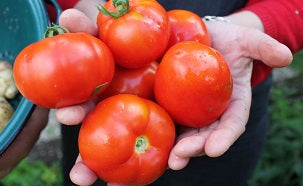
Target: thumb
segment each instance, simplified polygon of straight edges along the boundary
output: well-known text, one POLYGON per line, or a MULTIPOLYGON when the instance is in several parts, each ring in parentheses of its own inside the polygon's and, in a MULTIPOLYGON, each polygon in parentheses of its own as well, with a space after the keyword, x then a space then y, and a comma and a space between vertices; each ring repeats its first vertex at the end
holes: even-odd
POLYGON ((289 48, 283 44, 268 35, 263 33, 263 32, 253 29, 248 29, 243 31, 243 43, 242 47, 244 48, 244 51, 247 51, 246 56, 255 59, 262 61, 262 62, 270 67, 276 68, 279 67, 284 67, 288 65, 292 62, 293 58, 292 54, 289 48))
POLYGON ((95 36, 97 35, 98 31, 96 26, 91 19, 82 12, 76 9, 68 9, 64 11, 63 11, 59 18, 59 24, 66 27, 70 32, 84 32, 89 34, 95 36))
POLYGON ((94 108, 96 103, 91 99, 81 104, 71 106, 60 108, 56 110, 56 117, 59 122, 63 124, 70 125, 76 125, 81 123, 90 111, 94 108))
POLYGON ((70 178, 72 182, 78 185, 92 185, 97 179, 97 178, 96 174, 85 165, 82 161, 82 159, 80 155, 79 155, 74 166, 73 167, 70 172, 70 178))

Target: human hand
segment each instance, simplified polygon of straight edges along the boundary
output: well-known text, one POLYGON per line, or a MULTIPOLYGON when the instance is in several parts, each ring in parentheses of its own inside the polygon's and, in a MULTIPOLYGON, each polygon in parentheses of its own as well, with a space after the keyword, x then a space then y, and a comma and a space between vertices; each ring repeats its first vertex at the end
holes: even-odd
POLYGON ((249 16, 253 23, 251 24, 247 23, 248 17, 245 18, 244 26, 231 23, 219 22, 211 22, 207 23, 207 27, 212 38, 212 47, 216 48, 224 57, 230 68, 234 83, 232 96, 230 105, 220 118, 209 126, 197 129, 191 128, 180 128, 179 134, 177 138, 177 142, 171 152, 169 160, 169 167, 175 170, 179 170, 185 167, 189 161, 191 157, 199 156, 205 154, 211 157, 218 157, 225 153, 229 148, 245 130, 245 126, 248 120, 251 102, 251 85, 252 63, 254 59, 260 60, 267 65, 271 67, 283 67, 291 63, 292 59, 292 54, 288 48, 274 39, 263 33, 263 28, 259 21, 255 20, 256 16, 248 12, 242 12, 237 15, 229 17, 238 23, 242 23, 239 17, 249 16), (248 28, 255 26, 255 28, 248 28))
MULTIPOLYGON (((96 21, 98 12, 97 6, 101 4, 105 4, 106 0, 80 0, 75 6, 74 8, 63 11, 59 18, 59 24, 67 28, 71 32, 84 32, 97 37, 98 30, 96 25, 96 21)), ((63 124, 69 125, 73 125, 80 124, 87 114, 94 108, 96 104, 96 100, 94 98, 84 103, 78 105, 67 107, 61 108, 56 111, 56 116, 59 122, 63 124)))
MULTIPOLYGON (((96 36, 98 32, 96 25, 96 18, 97 10, 96 5, 102 4, 106 1, 94 0, 88 0, 86 1, 79 1, 75 7, 76 8, 66 10, 61 13, 59 20, 59 24, 66 27, 70 32, 85 32, 90 34, 96 36)), ((96 100, 93 98, 84 103, 77 105, 57 109, 56 113, 56 117, 59 122, 63 124, 70 125, 75 125, 80 124, 89 112, 94 108, 96 104, 96 100)), ((92 185, 97 179, 97 177, 93 171, 92 171, 82 163, 81 157, 79 155, 70 173, 70 177, 73 182, 78 185, 92 185)))
POLYGON ((15 168, 18 163, 25 157, 26 157, 39 137, 40 133, 47 123, 49 110, 41 107, 36 107, 27 122, 26 122, 24 127, 13 142, 12 143, 3 153, 0 157, 0 178, 2 178, 6 176, 13 168, 15 168))
MULTIPOLYGON (((288 65, 292 61, 292 56, 288 48, 256 29, 251 29, 233 24, 221 23, 211 23, 207 25, 210 33, 213 39, 213 47, 221 52, 229 65, 234 81, 234 89, 231 104, 221 118, 210 126, 198 129, 186 128, 182 128, 178 137, 176 146, 172 150, 169 161, 170 168, 177 170, 186 166, 190 158, 205 153, 209 156, 214 157, 222 155, 244 131, 246 123, 248 119, 251 100, 251 88, 250 83, 253 59, 257 59, 261 60, 266 64, 272 67, 280 67, 288 65)), ((94 101, 90 100, 80 105, 58 109, 56 114, 58 120, 62 123, 70 125, 78 124, 82 121, 89 111, 93 109, 95 105, 94 101)), ((93 22, 89 23, 89 18, 83 14, 74 10, 70 10, 63 13, 60 19, 60 24, 67 27, 71 31, 83 30, 87 29, 86 32, 96 33, 93 22), (75 22, 77 16, 80 16, 82 21, 85 20, 86 24, 75 22)), ((92 185, 97 178, 96 175, 83 164, 80 155, 70 173, 71 180, 75 183, 81 185, 92 185)))

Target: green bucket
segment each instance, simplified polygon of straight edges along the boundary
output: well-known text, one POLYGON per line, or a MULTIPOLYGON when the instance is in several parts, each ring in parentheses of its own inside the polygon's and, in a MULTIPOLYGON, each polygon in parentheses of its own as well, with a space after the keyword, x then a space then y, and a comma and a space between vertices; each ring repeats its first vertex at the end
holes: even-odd
MULTIPOLYGON (((31 43, 35 42, 42 39, 46 28, 50 25, 49 17, 46 8, 46 3, 52 5, 56 10, 58 16, 61 12, 59 6, 55 0, 1 0, 0 3, 0 42, 1 40, 0 49, 0 60, 4 60, 13 64, 15 58, 22 49, 31 43)), ((15 138, 20 131, 33 110, 35 105, 26 99, 19 93, 16 98, 9 101, 15 110, 13 115, 6 126, 0 134, 0 155, 2 154, 15 138)))

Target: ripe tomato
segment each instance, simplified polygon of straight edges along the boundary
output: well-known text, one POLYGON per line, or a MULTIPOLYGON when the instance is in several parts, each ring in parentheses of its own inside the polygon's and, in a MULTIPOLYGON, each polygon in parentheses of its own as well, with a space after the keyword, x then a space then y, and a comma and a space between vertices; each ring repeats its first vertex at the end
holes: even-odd
POLYGON ((84 121, 81 127, 78 141, 80 154, 84 163, 102 179, 111 183, 133 185, 145 185, 154 181, 163 174, 166 169, 170 151, 174 143, 175 135, 175 128, 172 120, 165 110, 155 103, 149 100, 130 94, 120 94, 108 98, 100 102, 84 121))
POLYGON ((190 11, 177 9, 175 10, 168 11, 169 22, 171 26, 171 32, 168 47, 170 47, 175 44, 179 42, 186 41, 196 41, 206 45, 211 46, 211 39, 205 24, 201 18, 196 14, 190 11))
POLYGON ((233 84, 229 68, 221 54, 218 51, 200 43, 192 41, 188 41, 178 43, 171 47, 164 56, 157 70, 155 80, 155 97, 158 103, 166 109, 171 116, 178 124, 193 127, 201 127, 210 124, 221 116, 230 102, 233 84))
POLYGON ((99 38, 107 44, 111 50, 117 63, 126 68, 140 68, 162 56, 166 50, 170 32, 168 18, 166 11, 157 1, 151 0, 129 0, 129 10, 128 7, 128 0, 117 1, 123 5, 113 5, 113 1, 109 0, 104 6, 108 11, 116 11, 114 6, 123 7, 125 10, 124 14, 120 15, 116 18, 99 13, 97 19, 97 23, 99 30, 99 38))
POLYGON ((123 93, 133 94, 147 99, 153 99, 154 97, 154 80, 157 68, 158 68, 158 62, 154 61, 141 68, 133 69, 128 69, 121 67, 117 65, 115 69, 115 73, 110 85, 109 86, 102 94, 100 94, 99 98, 102 99, 118 94, 123 93))
POLYGON ((114 73, 114 59, 108 47, 100 40, 85 33, 65 33, 52 37, 43 39, 24 48, 18 55, 14 63, 14 76, 16 85, 23 96, 38 105, 49 108, 57 108, 77 104, 85 101, 91 97, 98 86, 110 83, 114 73))

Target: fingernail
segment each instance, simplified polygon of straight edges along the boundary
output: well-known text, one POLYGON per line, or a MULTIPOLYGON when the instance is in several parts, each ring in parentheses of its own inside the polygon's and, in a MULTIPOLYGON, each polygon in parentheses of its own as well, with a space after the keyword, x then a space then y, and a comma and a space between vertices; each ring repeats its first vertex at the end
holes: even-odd
POLYGON ((188 163, 189 162, 189 158, 183 158, 176 156, 174 156, 172 160, 169 160, 169 167, 173 170, 180 170, 184 168, 188 163))

